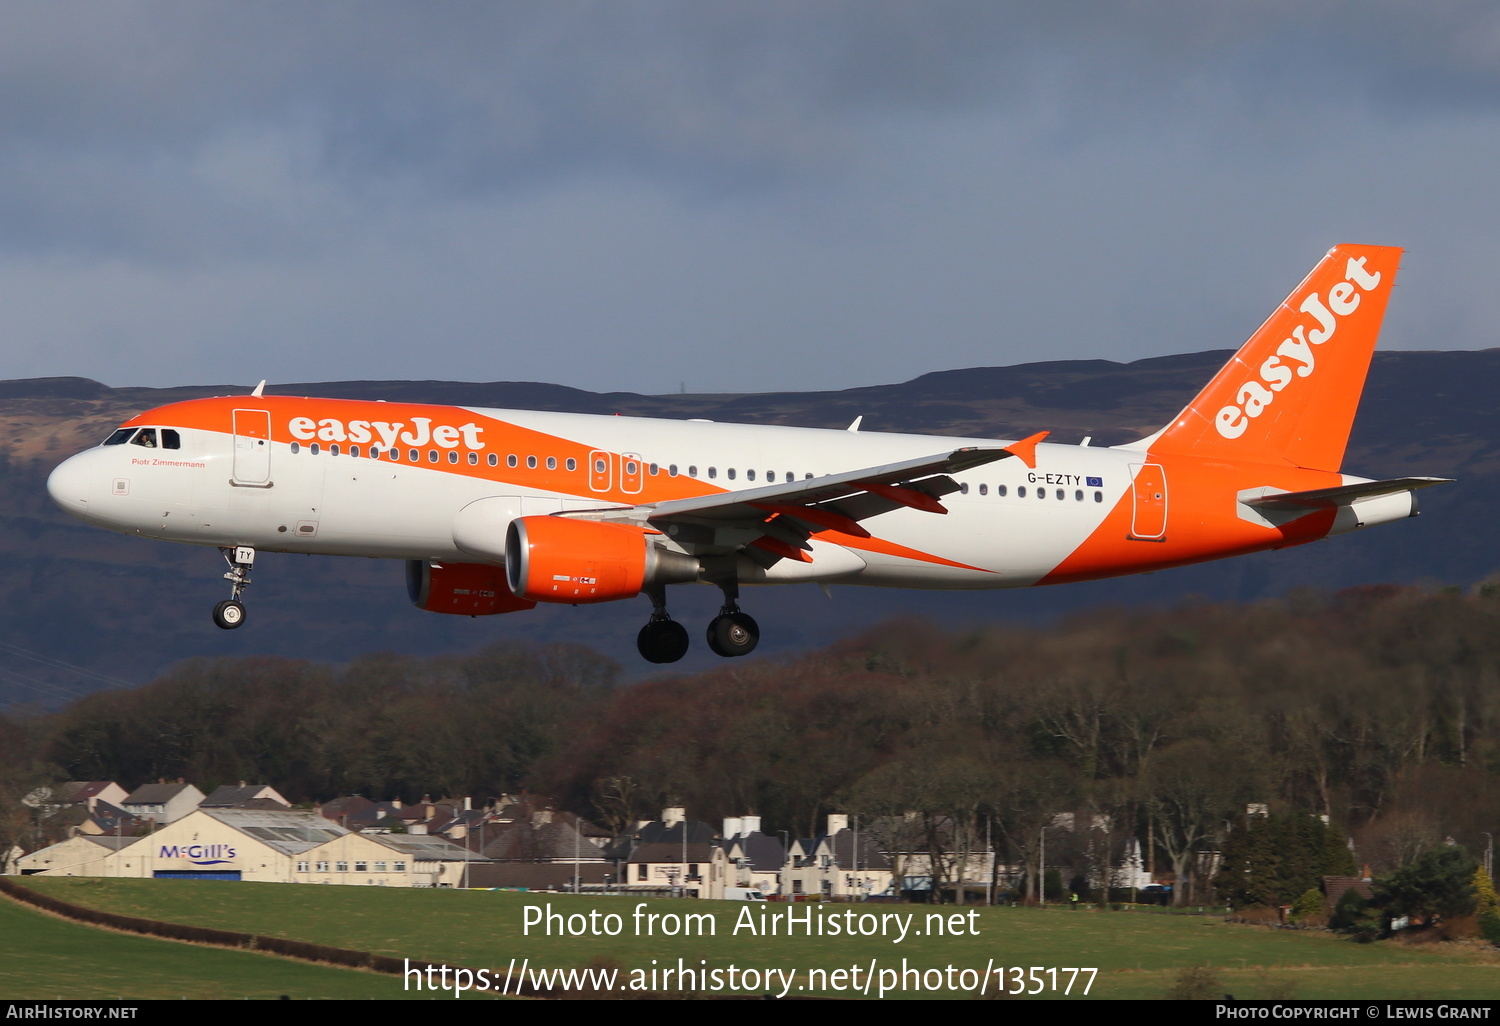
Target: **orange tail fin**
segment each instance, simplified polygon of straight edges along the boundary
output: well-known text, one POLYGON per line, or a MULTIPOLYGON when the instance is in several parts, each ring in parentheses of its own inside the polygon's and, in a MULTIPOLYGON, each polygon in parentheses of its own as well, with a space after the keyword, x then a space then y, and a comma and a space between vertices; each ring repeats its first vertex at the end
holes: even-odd
POLYGON ((1331 250, 1225 366, 1169 426, 1149 442, 1149 451, 1297 466, 1336 472, 1340 467, 1401 254, 1401 248, 1340 245, 1331 250))

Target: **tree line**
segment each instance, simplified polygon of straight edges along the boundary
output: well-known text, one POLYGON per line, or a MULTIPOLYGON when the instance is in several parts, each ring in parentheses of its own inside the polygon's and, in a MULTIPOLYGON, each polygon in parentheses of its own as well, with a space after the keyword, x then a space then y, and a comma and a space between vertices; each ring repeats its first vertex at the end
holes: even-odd
POLYGON ((1324 863, 1394 872, 1447 839, 1480 853, 1500 824, 1500 594, 1487 586, 1470 593, 1382 587, 1248 604, 1187 604, 1171 610, 1102 609, 1042 629, 999 625, 954 632, 920 621, 897 622, 798 658, 729 663, 711 672, 622 686, 616 663, 581 646, 505 643, 467 656, 418 659, 378 653, 341 667, 272 659, 189 661, 146 687, 89 696, 50 716, 0 719, 0 784, 7 804, 45 778, 143 781, 184 777, 205 789, 242 780, 270 783, 296 802, 354 793, 380 798, 531 792, 616 829, 680 803, 697 819, 760 813, 767 831, 814 837, 828 812, 850 812, 894 832, 887 843, 913 850, 974 850, 992 842, 1005 861, 1034 866, 1045 843, 1048 862, 1086 878, 1121 860, 1132 837, 1156 870, 1174 873, 1182 901, 1216 894, 1197 853, 1250 843, 1252 806, 1268 825, 1311 817, 1330 836, 1290 835, 1303 854, 1298 882, 1324 863))

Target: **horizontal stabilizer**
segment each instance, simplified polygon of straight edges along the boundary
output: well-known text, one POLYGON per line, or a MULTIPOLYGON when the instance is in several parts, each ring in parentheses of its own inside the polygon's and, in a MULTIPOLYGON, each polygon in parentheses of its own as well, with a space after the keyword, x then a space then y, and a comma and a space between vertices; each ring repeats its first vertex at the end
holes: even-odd
POLYGON ((1239 502, 1259 510, 1306 511, 1346 506, 1362 500, 1451 482, 1453 479, 1430 477, 1411 477, 1387 480, 1360 482, 1333 487, 1296 492, 1282 492, 1264 488, 1239 493, 1239 502))

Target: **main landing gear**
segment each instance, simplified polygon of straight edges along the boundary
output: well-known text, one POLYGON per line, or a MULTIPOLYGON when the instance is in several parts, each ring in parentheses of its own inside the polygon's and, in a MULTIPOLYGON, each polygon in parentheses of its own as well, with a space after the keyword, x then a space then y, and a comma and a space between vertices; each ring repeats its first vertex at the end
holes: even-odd
POLYGON ((666 609, 664 585, 646 590, 654 606, 651 618, 638 634, 638 650, 643 658, 652 663, 663 664, 679 661, 689 649, 689 639, 686 629, 679 623, 671 619, 666 609))
MULTIPOLYGON (((718 616, 708 625, 707 638, 710 650, 723 657, 745 656, 753 651, 759 641, 759 629, 755 620, 740 610, 737 603, 737 582, 720 585, 726 599, 718 616)), ((647 591, 653 603, 652 617, 639 633, 637 642, 640 655, 650 662, 660 664, 676 662, 685 655, 689 647, 689 637, 685 628, 671 618, 666 609, 664 586, 647 591)))
POLYGON ((756 648, 759 638, 759 629, 755 620, 740 610, 737 603, 738 593, 737 580, 732 578, 719 584, 724 596, 724 602, 719 614, 708 626, 707 639, 710 649, 722 657, 735 657, 747 655, 756 648))
POLYGON ((255 551, 253 547, 238 546, 233 548, 223 547, 219 549, 231 568, 222 576, 232 584, 231 598, 217 604, 213 611, 213 621, 219 628, 227 630, 238 628, 245 622, 246 608, 239 600, 245 588, 251 581, 249 574, 253 566, 255 551))

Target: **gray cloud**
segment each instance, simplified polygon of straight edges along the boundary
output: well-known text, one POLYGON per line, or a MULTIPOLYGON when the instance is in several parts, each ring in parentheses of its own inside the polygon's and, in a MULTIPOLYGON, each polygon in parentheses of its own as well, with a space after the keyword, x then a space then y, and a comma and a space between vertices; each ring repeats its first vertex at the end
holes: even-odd
POLYGON ((1411 243, 1407 289, 1392 308, 1392 335, 1423 345, 1488 345, 1495 312, 1481 273, 1497 223, 1488 191, 1500 113, 1500 13, 1489 3, 937 3, 694 3, 16 3, 0 8, 0 328, 7 341, 6 375, 67 372, 143 383, 252 376, 239 355, 251 351, 273 379, 342 376, 544 377, 592 387, 721 388, 851 385, 951 366, 1053 356, 1133 357, 1235 343, 1328 244, 1341 240, 1411 243))

